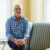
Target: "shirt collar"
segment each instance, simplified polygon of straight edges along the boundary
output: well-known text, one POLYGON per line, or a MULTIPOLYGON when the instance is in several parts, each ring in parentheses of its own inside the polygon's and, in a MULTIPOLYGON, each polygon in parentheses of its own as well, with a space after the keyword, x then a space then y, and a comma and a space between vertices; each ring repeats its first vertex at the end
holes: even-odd
MULTIPOLYGON (((14 14, 14 19, 16 19, 15 15, 14 14)), ((23 17, 24 16, 21 16, 21 20, 23 17)))

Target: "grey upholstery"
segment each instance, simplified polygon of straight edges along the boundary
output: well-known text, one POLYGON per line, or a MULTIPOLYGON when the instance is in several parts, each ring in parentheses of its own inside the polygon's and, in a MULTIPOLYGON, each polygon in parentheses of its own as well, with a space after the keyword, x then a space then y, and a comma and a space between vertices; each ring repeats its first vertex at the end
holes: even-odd
POLYGON ((45 50, 46 48, 50 48, 50 24, 48 23, 33 23, 32 30, 31 28, 30 38, 27 40, 26 45, 26 50, 45 50))

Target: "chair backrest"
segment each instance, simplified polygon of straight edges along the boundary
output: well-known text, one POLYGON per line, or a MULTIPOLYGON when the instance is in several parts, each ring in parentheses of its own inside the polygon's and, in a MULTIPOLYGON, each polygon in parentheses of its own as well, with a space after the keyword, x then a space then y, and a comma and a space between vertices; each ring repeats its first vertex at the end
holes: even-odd
POLYGON ((30 50, 45 50, 46 48, 50 48, 50 24, 48 23, 33 23, 32 32, 30 36, 30 42, 29 47, 30 45, 30 50))

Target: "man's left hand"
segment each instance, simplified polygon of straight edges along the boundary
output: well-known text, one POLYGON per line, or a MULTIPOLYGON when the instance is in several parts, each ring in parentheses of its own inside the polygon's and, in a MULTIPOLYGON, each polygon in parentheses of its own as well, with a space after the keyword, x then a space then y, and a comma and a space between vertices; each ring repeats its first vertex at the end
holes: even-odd
POLYGON ((18 39, 18 43, 21 47, 22 46, 25 44, 25 39, 18 39))

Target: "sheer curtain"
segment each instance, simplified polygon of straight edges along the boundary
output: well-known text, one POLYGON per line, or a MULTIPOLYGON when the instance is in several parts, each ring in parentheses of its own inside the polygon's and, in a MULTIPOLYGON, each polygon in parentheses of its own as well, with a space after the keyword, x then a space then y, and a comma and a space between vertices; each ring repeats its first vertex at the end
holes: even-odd
POLYGON ((50 0, 44 0, 44 16, 45 22, 46 22, 50 23, 50 0))
POLYGON ((47 0, 47 21, 50 22, 50 0, 47 0))
POLYGON ((10 8, 9 10, 10 6, 10 2, 9 4, 10 1, 4 0, 0 0, 0 41, 3 40, 5 40, 6 36, 6 35, 5 31, 6 33, 5 29, 5 25, 6 21, 9 16, 9 12, 10 8))

